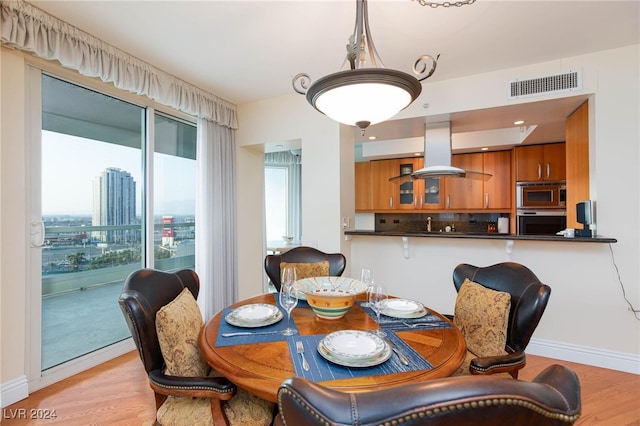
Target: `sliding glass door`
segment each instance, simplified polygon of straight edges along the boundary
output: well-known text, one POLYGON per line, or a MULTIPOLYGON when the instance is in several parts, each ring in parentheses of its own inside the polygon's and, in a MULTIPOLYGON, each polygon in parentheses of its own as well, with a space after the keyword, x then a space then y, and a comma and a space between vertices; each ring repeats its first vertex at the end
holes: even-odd
POLYGON ((42 239, 36 245, 41 251, 41 371, 45 371, 127 339, 130 335, 117 302, 123 282, 132 271, 144 267, 154 267, 168 271, 195 267, 195 177, 196 129, 193 124, 52 76, 41 74, 42 121, 40 139, 40 200, 42 239))

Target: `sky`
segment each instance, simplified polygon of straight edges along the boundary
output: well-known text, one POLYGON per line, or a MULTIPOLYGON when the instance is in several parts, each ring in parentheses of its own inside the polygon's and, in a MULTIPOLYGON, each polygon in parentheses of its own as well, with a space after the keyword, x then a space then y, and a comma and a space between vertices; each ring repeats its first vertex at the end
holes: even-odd
MULTIPOLYGON (((141 150, 103 142, 47 131, 42 131, 42 215, 87 215, 92 213, 93 179, 101 174, 106 168, 115 167, 130 173, 136 183, 136 214, 140 216, 141 208, 142 173, 141 168, 141 150)), ((193 215, 195 207, 195 161, 179 157, 161 154, 155 154, 155 197, 154 214, 193 215)))

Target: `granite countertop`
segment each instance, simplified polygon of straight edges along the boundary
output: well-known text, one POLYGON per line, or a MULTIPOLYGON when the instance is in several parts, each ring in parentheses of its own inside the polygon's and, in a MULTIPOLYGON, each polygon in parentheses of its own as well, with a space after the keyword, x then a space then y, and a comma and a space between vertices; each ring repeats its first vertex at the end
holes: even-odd
POLYGON ((579 237, 570 238, 561 236, 539 235, 515 235, 494 233, 482 232, 442 232, 398 231, 351 230, 345 231, 345 235, 372 236, 412 237, 439 238, 456 238, 479 239, 516 240, 537 241, 560 242, 600 243, 616 243, 617 239, 600 237, 593 238, 579 237))

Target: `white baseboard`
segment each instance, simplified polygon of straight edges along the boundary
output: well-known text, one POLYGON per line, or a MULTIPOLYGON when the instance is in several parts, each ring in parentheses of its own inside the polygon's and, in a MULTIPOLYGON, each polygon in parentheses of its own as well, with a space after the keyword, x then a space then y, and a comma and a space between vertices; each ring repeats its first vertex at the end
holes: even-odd
POLYGON ((4 383, 0 384, 0 404, 2 408, 6 407, 12 404, 28 397, 29 392, 28 385, 28 380, 26 375, 24 375, 4 383))
POLYGON ((559 342, 536 339, 532 339, 526 349, 526 353, 551 358, 588 365, 636 374, 640 376, 640 355, 610 351, 602 349, 559 342))

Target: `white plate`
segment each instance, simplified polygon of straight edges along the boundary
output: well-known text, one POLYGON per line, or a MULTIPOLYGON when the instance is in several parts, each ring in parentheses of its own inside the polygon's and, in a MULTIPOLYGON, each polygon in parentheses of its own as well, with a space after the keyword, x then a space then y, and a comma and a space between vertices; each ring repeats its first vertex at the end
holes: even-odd
POLYGON ((276 306, 267 304, 248 304, 235 309, 231 312, 233 316, 240 321, 250 323, 263 323, 271 317, 276 315, 279 310, 278 310, 276 306))
POLYGON ((406 315, 415 313, 419 311, 424 310, 424 306, 419 302, 407 299, 396 298, 392 298, 387 301, 385 308, 385 310, 395 314, 406 315))
POLYGON ((322 340, 321 340, 316 348, 322 357, 331 362, 342 366, 351 367, 369 367, 381 364, 389 359, 391 355, 391 349, 385 341, 384 348, 380 354, 374 358, 364 359, 356 359, 346 360, 335 356, 325 347, 322 340))
POLYGON ((383 315, 398 318, 413 319, 422 317, 427 314, 425 307, 419 302, 406 299, 394 299, 388 299, 387 304, 382 312, 383 315))
POLYGON ((252 309, 250 304, 236 309, 228 313, 225 317, 225 321, 230 324, 239 327, 246 327, 248 328, 261 327, 273 324, 279 321, 284 317, 282 313, 275 305, 261 304, 257 304, 261 306, 252 309), (264 316, 267 309, 270 313, 270 315, 264 316))
POLYGON ((379 337, 365 331, 349 330, 341 330, 329 334, 322 339, 323 346, 335 357, 345 361, 366 360, 378 358, 385 348, 385 342, 379 337))

